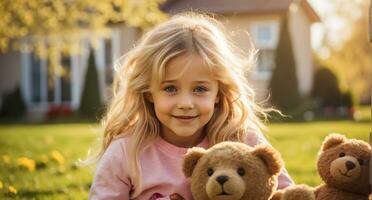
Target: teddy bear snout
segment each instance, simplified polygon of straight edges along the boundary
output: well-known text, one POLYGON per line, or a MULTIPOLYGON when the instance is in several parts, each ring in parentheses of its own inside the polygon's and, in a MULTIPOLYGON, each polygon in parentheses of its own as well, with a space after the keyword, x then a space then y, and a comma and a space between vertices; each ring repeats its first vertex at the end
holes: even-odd
POLYGON ((224 175, 222 175, 217 177, 216 176, 216 181, 220 183, 222 186, 227 180, 228 182, 229 177, 224 175))
POLYGON ((348 162, 347 160, 345 164, 347 169, 350 170, 354 169, 356 166, 352 161, 348 160, 348 162))
POLYGON ((206 191, 209 198, 215 200, 239 200, 243 195, 246 189, 245 187, 246 187, 244 180, 237 174, 235 169, 220 169, 216 168, 215 171, 208 181, 206 185, 206 191))
POLYGON ((332 162, 330 166, 330 172, 333 178, 336 180, 344 182, 352 182, 356 180, 360 177, 361 171, 361 167, 358 163, 358 161, 355 157, 349 156, 345 156, 332 161, 332 162))

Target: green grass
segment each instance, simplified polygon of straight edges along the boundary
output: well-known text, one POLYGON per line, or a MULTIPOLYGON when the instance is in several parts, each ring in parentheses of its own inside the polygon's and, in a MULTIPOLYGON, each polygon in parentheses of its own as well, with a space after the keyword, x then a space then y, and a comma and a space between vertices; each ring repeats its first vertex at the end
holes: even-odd
POLYGON ((0 192, 0 199, 8 198, 17 199, 87 199, 89 189, 93 174, 93 167, 79 168, 74 167, 74 163, 80 158, 84 158, 89 147, 91 147, 98 135, 97 126, 93 124, 70 124, 66 125, 0 125, 0 180, 3 184, 3 188, 0 192), (32 172, 22 168, 17 165, 17 159, 20 157, 27 157, 40 163, 42 155, 48 156, 49 160, 44 168, 38 168, 32 172), (50 153, 55 150, 59 152, 63 155, 65 160, 64 164, 59 164, 51 160, 50 153), (8 192, 8 186, 13 185, 17 190, 17 194, 15 195, 8 192), (11 158, 10 163, 5 163, 3 159, 3 155, 7 155, 11 158))
MULTIPOLYGON (((80 158, 84 158, 89 148, 96 143, 96 139, 100 132, 97 124, 54 124, 52 125, 0 125, 0 180, 3 184, 3 188, 0 191, 0 199, 87 199, 89 189, 93 175, 93 167, 79 168, 74 167, 74 162, 80 158), (47 156, 49 160, 44 168, 38 168, 33 172, 20 168, 17 164, 18 157, 27 157, 41 163, 42 155, 47 156), (60 152, 66 161, 62 164, 58 164, 52 161, 50 154, 53 150, 60 152), (17 194, 10 194, 7 188, 11 185, 17 189, 17 194), (3 155, 8 155, 11 159, 9 163, 4 162, 3 155)), ((366 117, 362 122, 342 121, 334 121, 303 123, 274 123, 269 126, 269 130, 266 135, 275 148, 281 152, 286 164, 286 167, 294 180, 298 183, 306 183, 313 186, 319 184, 320 180, 316 171, 316 157, 322 141, 327 134, 331 132, 337 132, 342 133, 349 137, 367 140, 371 128, 370 119, 370 115, 366 117)))
POLYGON ((286 165, 286 167, 292 177, 296 183, 305 183, 314 186, 320 184, 320 178, 317 174, 316 167, 316 163, 317 155, 324 137, 330 133, 334 132, 341 133, 350 138, 362 139, 362 140, 367 141, 371 128, 371 124, 367 122, 362 123, 358 123, 350 121, 328 121, 326 122, 300 123, 293 123, 273 124, 269 126, 269 130, 266 134, 272 145, 281 153, 286 165))

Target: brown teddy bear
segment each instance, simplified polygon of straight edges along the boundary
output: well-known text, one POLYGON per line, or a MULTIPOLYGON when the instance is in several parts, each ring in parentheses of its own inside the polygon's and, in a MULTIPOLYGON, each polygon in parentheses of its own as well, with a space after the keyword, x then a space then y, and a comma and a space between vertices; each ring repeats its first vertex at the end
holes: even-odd
POLYGON ((329 134, 324 141, 320 150, 317 164, 318 172, 325 184, 318 186, 315 190, 316 200, 368 200, 371 192, 371 187, 369 183, 369 160, 372 153, 370 145, 364 141, 353 139, 348 139, 344 136, 339 134, 329 134))
POLYGON ((270 146, 264 145, 259 145, 254 148, 242 143, 236 142, 222 142, 214 146, 207 150, 197 147, 192 148, 185 156, 183 164, 183 171, 186 177, 191 177, 191 190, 195 200, 261 200, 278 199, 289 200, 294 199, 311 200, 315 199, 313 191, 303 187, 292 187, 288 190, 279 192, 273 198, 277 185, 277 178, 283 167, 283 163, 280 154, 270 146))

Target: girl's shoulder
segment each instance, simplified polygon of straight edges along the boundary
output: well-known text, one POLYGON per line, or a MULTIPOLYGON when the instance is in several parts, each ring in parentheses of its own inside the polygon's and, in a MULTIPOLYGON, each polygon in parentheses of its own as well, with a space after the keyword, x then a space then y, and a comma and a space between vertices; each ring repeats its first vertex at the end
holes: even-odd
POLYGON ((107 148, 105 152, 105 154, 108 154, 113 156, 122 155, 126 155, 128 150, 128 144, 130 140, 130 137, 128 136, 118 136, 114 138, 113 139, 107 148))
POLYGON ((269 144, 269 143, 263 134, 260 130, 252 129, 251 129, 247 131, 245 139, 245 143, 251 146, 254 146, 258 144, 269 144))

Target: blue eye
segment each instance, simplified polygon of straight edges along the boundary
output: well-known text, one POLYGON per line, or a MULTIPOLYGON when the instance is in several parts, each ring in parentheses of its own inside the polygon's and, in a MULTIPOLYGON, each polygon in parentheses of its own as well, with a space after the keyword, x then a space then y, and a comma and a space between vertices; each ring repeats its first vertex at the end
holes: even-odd
POLYGON ((204 87, 200 86, 197 86, 194 90, 194 92, 201 93, 208 91, 208 89, 204 87))
POLYGON ((163 90, 168 93, 173 93, 177 92, 177 90, 175 86, 168 86, 163 89, 163 90))

